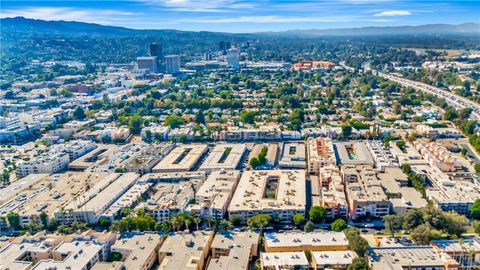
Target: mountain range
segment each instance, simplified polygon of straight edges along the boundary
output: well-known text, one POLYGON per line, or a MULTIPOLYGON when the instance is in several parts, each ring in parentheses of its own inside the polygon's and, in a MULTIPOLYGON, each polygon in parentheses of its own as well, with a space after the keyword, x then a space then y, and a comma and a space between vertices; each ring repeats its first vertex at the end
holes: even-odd
POLYGON ((0 29, 2 34, 13 33, 46 34, 77 35, 99 36, 112 37, 116 36, 155 35, 167 35, 170 33, 180 33, 189 34, 199 33, 205 37, 210 35, 217 36, 233 36, 256 37, 265 36, 278 37, 282 36, 287 37, 349 36, 364 36, 387 35, 406 35, 417 34, 428 35, 432 34, 436 35, 441 34, 469 34, 480 35, 480 23, 465 23, 456 25, 444 24, 433 24, 414 26, 397 26, 375 27, 348 28, 332 29, 300 29, 277 32, 247 33, 241 34, 237 34, 213 32, 192 32, 169 29, 149 30, 133 29, 122 27, 70 21, 51 21, 30 19, 22 17, 17 17, 13 18, 6 18, 0 19, 0 29))

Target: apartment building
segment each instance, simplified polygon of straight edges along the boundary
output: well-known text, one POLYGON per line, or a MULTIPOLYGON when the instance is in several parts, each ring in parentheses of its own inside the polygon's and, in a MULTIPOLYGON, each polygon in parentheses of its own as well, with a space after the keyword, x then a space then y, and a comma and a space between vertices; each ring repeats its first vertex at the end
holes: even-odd
POLYGON ((454 239, 450 240, 445 239, 439 240, 433 240, 431 243, 432 247, 437 251, 446 253, 458 263, 461 269, 469 270, 478 269, 480 266, 480 238, 465 238, 467 239, 457 240, 454 239))
POLYGON ((355 252, 348 250, 342 251, 316 251, 312 252, 312 264, 314 270, 325 270, 329 269, 342 270, 346 270, 348 267, 357 256, 355 252))
POLYGON ((261 270, 270 270, 291 269, 309 269, 309 262, 304 252, 262 252, 260 257, 261 261, 261 270))
POLYGON ((212 150, 203 162, 199 169, 199 170, 207 172, 211 172, 215 170, 234 170, 238 168, 246 152, 246 144, 217 144, 212 150))
POLYGON ((207 144, 184 144, 178 146, 174 149, 153 168, 152 172, 156 173, 169 172, 182 172, 191 171, 203 155, 207 152, 208 148, 207 144))
POLYGON ((192 270, 201 270, 205 268, 207 261, 206 262, 210 249, 210 247, 214 238, 214 233, 210 231, 196 231, 192 233, 179 233, 168 236, 162 245, 159 250, 159 270, 175 270, 179 269, 192 270))
POLYGON ((146 213, 150 214, 158 221, 169 220, 172 214, 185 211, 190 203, 194 198, 195 190, 197 191, 202 182, 197 178, 193 178, 189 181, 167 182, 158 182, 153 185, 149 191, 149 198, 146 202, 142 202, 136 206, 137 209, 144 209, 146 213))
POLYGON ((157 234, 153 233, 137 233, 139 234, 127 235, 126 237, 118 239, 111 247, 111 252, 117 252, 121 254, 123 259, 121 263, 120 269, 131 270, 147 270, 152 268, 152 266, 158 262, 158 251, 164 240, 164 238, 157 234))
POLYGON ((45 259, 41 260, 33 267, 31 269, 39 270, 48 269, 72 269, 87 270, 89 269, 98 262, 106 260, 106 248, 105 243, 101 243, 94 241, 75 241, 71 242, 64 242, 58 245, 52 252, 52 259, 45 259))
POLYGON ((441 171, 446 172, 454 172, 463 167, 463 163, 459 160, 451 155, 451 153, 444 146, 439 143, 435 143, 419 140, 414 142, 415 148, 422 154, 424 159, 432 166, 438 167, 441 171))
POLYGON ((55 212, 62 212, 61 209, 65 209, 70 203, 84 194, 99 182, 105 179, 116 179, 119 174, 99 173, 95 174, 74 172, 69 172, 62 174, 55 174, 50 176, 46 183, 24 198, 20 201, 12 202, 9 210, 20 214, 21 225, 24 226, 33 222, 40 222, 40 213, 45 212, 51 218, 55 216, 55 212))
POLYGON ((345 192, 345 186, 339 168, 334 165, 328 165, 319 169, 319 177, 311 177, 312 189, 312 205, 318 205, 324 207, 327 211, 327 218, 331 219, 336 218, 343 218, 347 217, 348 211, 348 204, 345 192))
POLYGON ((330 165, 336 165, 336 160, 334 151, 333 147, 333 143, 331 139, 327 138, 317 137, 319 138, 308 138, 306 144, 307 144, 308 158, 308 173, 311 175, 319 175, 320 171, 320 168, 330 165))
POLYGON ((211 255, 207 270, 222 270, 226 269, 233 270, 249 270, 249 264, 253 257, 258 256, 258 244, 260 236, 258 232, 250 231, 234 233, 227 231, 219 231, 215 236, 211 245, 211 255))
POLYGON ((118 199, 135 183, 138 178, 138 175, 133 173, 127 173, 122 175, 115 174, 101 180, 79 196, 75 198, 67 205, 61 209, 56 209, 54 213, 55 219, 59 222, 65 224, 70 224, 76 222, 81 222, 89 224, 96 224, 103 213, 108 210, 113 203, 118 199))
POLYGON ((305 214, 306 201, 305 194, 306 190, 305 185, 305 170, 258 170, 254 171, 245 171, 242 175, 228 209, 230 215, 236 214, 242 217, 243 222, 246 222, 248 218, 254 215, 259 214, 279 215, 282 219, 282 221, 287 223, 291 222, 293 215, 297 213, 305 214))
POLYGON ((306 155, 305 144, 302 142, 283 142, 282 146, 282 150, 280 156, 279 166, 282 168, 298 169, 302 169, 306 168, 306 155))
POLYGON ((227 212, 228 206, 236 188, 241 175, 239 171, 213 171, 204 182, 197 191, 195 196, 196 202, 200 207, 200 214, 202 217, 219 218, 223 218, 227 212))
POLYGON ((380 171, 385 171, 386 168, 397 167, 399 167, 396 157, 392 154, 390 150, 385 145, 382 141, 376 140, 370 140, 368 141, 367 142, 367 148, 372 156, 375 163, 375 167, 380 171))
POLYGON ((400 214, 404 214, 409 210, 413 208, 422 208, 428 205, 428 203, 423 197, 421 193, 412 187, 408 187, 408 178, 406 174, 399 168, 386 168, 384 172, 378 173, 377 176, 380 181, 382 186, 387 194, 389 195, 389 199, 392 205, 392 209, 394 213, 400 214))
POLYGON ((51 174, 65 170, 66 170, 70 160, 68 153, 57 152, 59 153, 45 153, 39 156, 33 158, 27 161, 22 161, 18 166, 17 173, 22 177, 26 176, 30 174, 51 174))
POLYGON ((266 252, 295 252, 308 250, 311 251, 340 251, 349 249, 349 244, 343 232, 325 231, 316 231, 308 233, 304 232, 266 233, 264 235, 264 248, 266 252))
POLYGON ((409 269, 413 270, 436 269, 458 269, 458 263, 445 253, 436 250, 430 246, 401 246, 399 247, 373 247, 368 250, 368 255, 371 267, 372 270, 397 269, 409 269))
POLYGON ((342 172, 346 190, 347 199, 349 207, 349 217, 353 219, 360 217, 380 217, 389 214, 390 206, 390 202, 385 193, 379 180, 376 175, 376 171, 370 166, 358 166, 354 167, 342 167, 342 172))

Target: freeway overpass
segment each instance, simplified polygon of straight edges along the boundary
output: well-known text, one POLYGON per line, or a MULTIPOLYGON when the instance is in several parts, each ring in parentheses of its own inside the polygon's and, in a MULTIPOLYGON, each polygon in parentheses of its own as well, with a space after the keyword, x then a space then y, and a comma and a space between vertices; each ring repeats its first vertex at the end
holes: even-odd
POLYGON ((446 90, 423 83, 407 79, 397 76, 386 73, 376 72, 379 76, 384 78, 398 83, 402 85, 402 86, 411 87, 417 90, 432 94, 445 99, 447 103, 454 106, 456 108, 470 108, 473 110, 471 116, 471 117, 479 121, 480 117, 480 104, 476 102, 446 90))

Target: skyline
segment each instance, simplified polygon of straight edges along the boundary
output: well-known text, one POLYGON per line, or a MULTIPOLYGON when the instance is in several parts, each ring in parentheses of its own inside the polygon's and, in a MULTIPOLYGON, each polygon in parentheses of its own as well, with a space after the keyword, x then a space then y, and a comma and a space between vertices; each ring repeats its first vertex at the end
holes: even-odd
POLYGON ((368 0, 340 0, 331 2, 323 1, 280 1, 276 0, 250 1, 225 0, 212 2, 201 0, 139 0, 135 1, 3 1, 0 13, 0 18, 15 17, 20 16, 34 19, 75 21, 139 29, 173 29, 191 31, 210 31, 240 33, 270 31, 281 31, 297 29, 314 29, 344 28, 374 26, 393 26, 416 25, 442 23, 451 24, 457 24, 480 21, 480 5, 475 1, 422 1, 368 0))

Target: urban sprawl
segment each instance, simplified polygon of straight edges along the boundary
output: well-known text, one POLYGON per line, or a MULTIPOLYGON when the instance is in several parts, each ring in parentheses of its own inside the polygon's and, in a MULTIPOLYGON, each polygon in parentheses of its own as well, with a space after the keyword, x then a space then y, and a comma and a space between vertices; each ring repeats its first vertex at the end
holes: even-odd
POLYGON ((429 51, 401 50, 404 54, 420 56, 422 63, 388 61, 384 66, 367 61, 356 68, 336 57, 326 59, 283 61, 253 60, 249 54, 255 50, 255 41, 237 43, 222 40, 216 48, 194 56, 164 55, 161 43, 148 44, 148 55, 126 64, 95 64, 76 61, 30 61, 28 69, 53 72, 55 77, 22 77, 2 85, 0 107, 0 269, 266 269, 480 269, 480 139, 480 106, 478 100, 480 66, 474 60, 480 56, 465 52, 455 60, 429 51), (453 84, 434 85, 428 80, 446 72, 457 79, 453 84))

